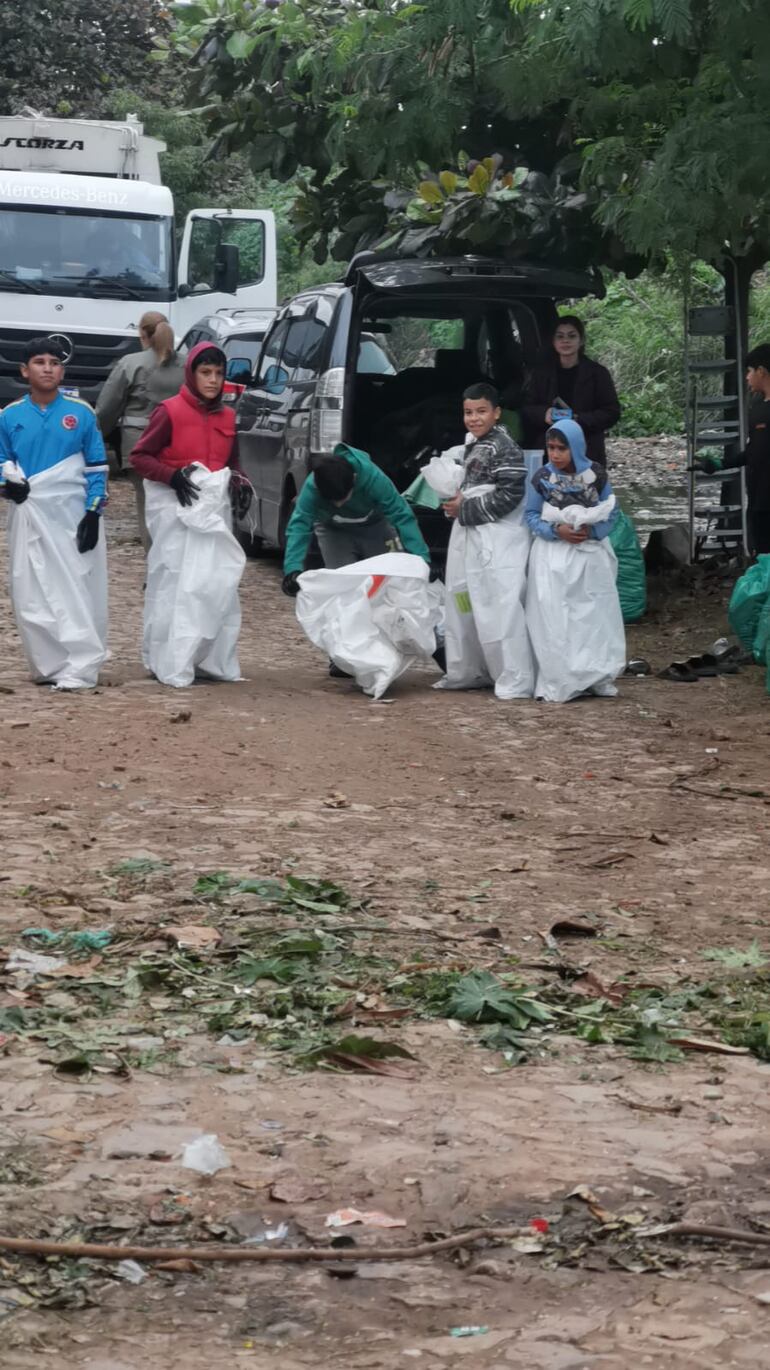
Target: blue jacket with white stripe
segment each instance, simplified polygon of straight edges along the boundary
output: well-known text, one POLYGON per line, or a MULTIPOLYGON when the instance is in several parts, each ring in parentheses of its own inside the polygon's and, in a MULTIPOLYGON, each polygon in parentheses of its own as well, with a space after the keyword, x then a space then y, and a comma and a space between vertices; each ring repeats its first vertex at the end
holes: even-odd
POLYGON ((94 412, 86 402, 66 396, 60 392, 51 404, 42 409, 28 396, 7 406, 0 414, 0 464, 7 460, 17 461, 27 479, 51 468, 70 457, 82 454, 85 464, 86 490, 85 510, 100 512, 106 500, 108 465, 103 439, 94 412))

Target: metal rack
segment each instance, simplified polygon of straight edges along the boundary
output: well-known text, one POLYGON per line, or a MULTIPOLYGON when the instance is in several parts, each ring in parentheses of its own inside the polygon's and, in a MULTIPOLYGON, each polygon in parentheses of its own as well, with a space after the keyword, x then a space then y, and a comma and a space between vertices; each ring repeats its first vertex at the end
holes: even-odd
POLYGON ((747 440, 746 403, 743 345, 744 328, 733 307, 691 307, 687 313, 686 382, 686 411, 690 558, 693 562, 701 555, 732 549, 748 552, 747 533, 745 475, 742 470, 727 478, 718 471, 712 476, 693 470, 694 462, 706 448, 719 447, 729 454, 731 450, 742 450, 747 440), (726 356, 728 338, 735 340, 734 357, 726 356), (721 342, 721 356, 716 355, 715 339, 721 342))

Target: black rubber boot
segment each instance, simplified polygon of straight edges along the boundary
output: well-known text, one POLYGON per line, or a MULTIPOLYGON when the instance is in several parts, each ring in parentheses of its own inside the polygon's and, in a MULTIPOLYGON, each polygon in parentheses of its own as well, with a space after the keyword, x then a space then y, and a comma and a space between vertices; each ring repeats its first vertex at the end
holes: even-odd
POLYGON ((345 672, 332 661, 330 661, 329 666, 328 673, 331 678, 338 679, 353 679, 354 677, 349 673, 345 672))

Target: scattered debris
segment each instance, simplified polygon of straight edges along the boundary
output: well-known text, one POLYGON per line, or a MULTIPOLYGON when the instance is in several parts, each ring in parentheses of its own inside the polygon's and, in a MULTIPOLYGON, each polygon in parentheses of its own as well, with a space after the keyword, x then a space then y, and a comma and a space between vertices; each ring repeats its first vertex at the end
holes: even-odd
MULTIPOLYGON (((354 1278, 358 1273, 357 1265, 350 1263, 340 1264, 329 1266, 328 1274, 334 1277, 344 1279, 354 1278)), ((357 1245, 355 1240, 351 1235, 344 1234, 333 1237, 330 1244, 332 1249, 339 1250, 348 1250, 355 1249, 357 1245)))
POLYGON ((450 1336, 457 1338, 463 1338, 487 1334, 490 1330, 488 1326, 484 1325, 469 1325, 450 1328, 450 1336))
POLYGON ((768 965, 767 958, 760 948, 756 938, 745 951, 735 948, 710 948, 701 953, 704 960, 718 962, 729 969, 755 968, 760 969, 768 965))
POLYGON ((565 938, 588 938, 597 936, 597 928, 591 923, 585 920, 562 918, 552 924, 549 930, 550 936, 565 938))
POLYGON ((231 1166, 231 1162, 226 1152, 219 1142, 216 1134, 205 1134, 184 1146, 182 1153, 182 1165, 204 1175, 211 1176, 222 1170, 231 1166))
POLYGON ((47 948, 66 944, 67 948, 79 952, 101 952, 112 942, 113 936, 112 930, 108 929, 71 931, 55 931, 45 928, 28 928, 23 930, 22 936, 36 941, 47 948))
POLYGON ((285 1222, 274 1225, 260 1223, 258 1230, 252 1230, 248 1236, 243 1239, 245 1245, 260 1245, 264 1243, 282 1243, 289 1236, 290 1230, 289 1225, 285 1222))
POLYGON ((614 982, 609 986, 604 984, 594 972, 588 970, 569 982, 569 989, 571 993, 581 995, 589 998, 604 999, 610 1004, 616 1007, 620 1005, 628 995, 631 986, 618 982, 614 982))
POLYGON ((222 938, 221 934, 216 928, 200 925, 190 925, 178 926, 174 925, 165 928, 162 935, 168 940, 181 948, 191 950, 203 950, 215 947, 221 942, 222 938))
MULTIPOLYGON (((635 859, 634 853, 623 851, 610 851, 591 861, 581 863, 584 868, 589 869, 604 869, 619 865, 626 861, 635 859)), ((591 935, 584 932, 579 933, 573 932, 565 934, 563 931, 560 935, 591 935)), ((555 931, 552 927, 551 932, 555 931)))
POLYGON ((383 1229, 402 1228, 407 1225, 405 1220, 392 1217, 379 1211, 362 1211, 351 1208, 339 1210, 329 1215, 325 1221, 325 1227, 336 1228, 344 1227, 356 1224, 383 1229))
POLYGON ((23 949, 15 949, 10 954, 6 962, 6 971, 14 974, 22 972, 31 977, 49 975, 62 969, 67 963, 62 958, 49 956, 34 952, 30 952, 23 949))
POLYGON ((416 1060, 409 1051, 395 1043, 350 1035, 329 1046, 324 1046, 312 1054, 312 1058, 317 1063, 348 1071, 360 1071, 376 1074, 408 1078, 408 1072, 400 1062, 416 1060))
POLYGON ((670 1035, 668 1040, 672 1046, 678 1047, 686 1051, 691 1051, 720 1054, 734 1056, 750 1054, 748 1047, 730 1045, 726 1043, 710 1039, 705 1039, 674 1035, 670 1035))
POLYGON ((140 1285, 147 1277, 147 1271, 136 1261, 132 1259, 127 1259, 119 1262, 115 1272, 119 1278, 135 1285, 140 1285))

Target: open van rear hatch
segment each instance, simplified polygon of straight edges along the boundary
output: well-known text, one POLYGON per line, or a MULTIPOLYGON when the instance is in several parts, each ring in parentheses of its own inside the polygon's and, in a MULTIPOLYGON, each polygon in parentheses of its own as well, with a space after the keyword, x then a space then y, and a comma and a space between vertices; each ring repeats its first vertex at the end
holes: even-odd
POLYGON ((477 303, 483 299, 499 302, 515 298, 539 297, 555 300, 604 295, 605 287, 600 273, 568 271, 556 267, 525 262, 507 262, 489 258, 470 256, 437 259, 387 258, 375 253, 361 253, 352 259, 344 281, 355 289, 359 302, 372 295, 396 297, 403 293, 412 297, 469 299, 477 303))

